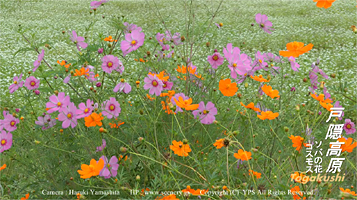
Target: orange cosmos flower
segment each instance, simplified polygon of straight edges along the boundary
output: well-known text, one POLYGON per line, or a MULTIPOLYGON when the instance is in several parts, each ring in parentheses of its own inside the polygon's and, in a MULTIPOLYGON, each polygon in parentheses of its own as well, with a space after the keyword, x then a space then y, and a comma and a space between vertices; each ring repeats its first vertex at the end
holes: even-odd
POLYGON ((278 98, 281 97, 277 94, 279 94, 279 91, 277 90, 273 90, 272 87, 265 84, 265 85, 261 87, 262 91, 267 95, 273 99, 276 97, 278 98))
POLYGON ((85 126, 88 127, 94 127, 98 125, 98 126, 102 126, 102 124, 101 120, 105 119, 104 118, 103 116, 102 118, 102 113, 98 114, 94 112, 89 116, 84 118, 85 120, 85 126))
POLYGON ((324 8, 326 9, 332 6, 332 3, 336 0, 313 0, 313 2, 317 2, 316 6, 320 8, 324 8))
MULTIPOLYGON (((290 191, 293 196, 294 200, 295 200, 302 199, 300 198, 304 195, 303 194, 300 190, 300 187, 299 186, 295 186, 295 187, 290 190, 290 191)), ((307 198, 305 197, 303 197, 304 200, 307 198)))
POLYGON ((90 165, 82 164, 81 167, 82 170, 77 170, 77 172, 81 175, 80 178, 85 179, 90 178, 90 177, 99 175, 100 171, 103 169, 104 165, 104 161, 103 159, 99 159, 98 163, 95 159, 93 159, 90 161, 90 165))
POLYGON ((235 94, 238 90, 237 83, 233 83, 232 84, 231 79, 227 78, 229 79, 220 80, 219 85, 219 89, 224 96, 234 96, 235 94))
POLYGON ((188 153, 192 151, 191 150, 188 144, 183 144, 183 142, 181 141, 177 142, 175 139, 172 143, 174 145, 170 145, 170 149, 174 151, 174 153, 178 155, 179 156, 184 156, 184 157, 188 156, 188 153))
POLYGON ((257 179, 260 179, 261 177, 261 173, 256 172, 252 170, 249 170, 249 174, 252 176, 256 176, 257 179))
POLYGON ((81 75, 89 76, 89 71, 90 69, 89 68, 85 69, 83 66, 80 70, 75 69, 76 73, 75 72, 74 76, 83 76, 81 75))
POLYGON ((258 75, 260 76, 253 76, 255 77, 251 76, 250 77, 254 80, 255 80, 259 82, 269 82, 270 80, 265 79, 261 76, 263 75, 258 75))
POLYGON ((59 65, 66 67, 64 68, 70 68, 68 67, 72 64, 71 63, 67 64, 68 63, 64 60, 61 61, 61 63, 58 59, 57 62, 59 65))
POLYGON ((0 167, 0 171, 6 168, 7 166, 5 163, 4 165, 0 167))
POLYGON ((304 138, 303 138, 299 136, 297 136, 291 135, 289 138, 289 140, 290 138, 293 144, 292 146, 297 148, 295 149, 300 152, 301 149, 303 144, 304 138))
POLYGON ((152 101, 153 100, 156 98, 152 97, 148 94, 146 95, 148 99, 152 101))
POLYGON ((234 153, 234 157, 243 161, 252 159, 251 154, 251 152, 245 151, 241 149, 240 150, 239 148, 238 153, 234 153))
POLYGON ((165 111, 165 113, 170 114, 176 114, 176 113, 172 111, 169 105, 170 104, 167 104, 163 101, 161 101, 163 111, 164 109, 165 111))
POLYGON ((221 147, 225 146, 224 141, 226 139, 218 139, 220 140, 216 140, 216 141, 213 145, 218 149, 223 148, 221 147))
POLYGON ((246 108, 251 109, 258 112, 260 112, 262 111, 258 108, 254 107, 254 103, 253 102, 249 103, 246 107, 241 101, 240 103, 241 105, 246 108))
POLYGON ((329 103, 325 103, 320 101, 321 102, 319 102, 321 106, 325 108, 326 110, 331 111, 331 109, 333 106, 333 105, 329 103))
POLYGON ((168 81, 169 77, 170 76, 166 76, 165 77, 166 73, 165 71, 162 71, 158 74, 156 74, 149 72, 148 76, 149 75, 156 76, 158 78, 163 81, 168 81))
POLYGON ((122 159, 125 161, 128 159, 128 156, 125 156, 124 159, 123 158, 123 155, 119 155, 118 157, 118 161, 122 160, 122 159))
POLYGON ((199 189, 195 190, 190 188, 192 187, 188 186, 187 187, 187 188, 181 191, 184 193, 189 193, 196 196, 198 195, 202 195, 206 193, 208 190, 209 189, 205 190, 201 190, 199 189))
POLYGON ((124 122, 120 121, 116 124, 117 123, 110 123, 108 124, 112 127, 110 128, 118 128, 122 125, 126 123, 124 122))
POLYGON ((79 193, 77 193, 77 200, 79 200, 81 198, 81 194, 79 193))
POLYGON ((305 174, 297 172, 293 173, 295 174, 291 174, 291 179, 294 179, 294 181, 300 183, 305 184, 309 181, 309 177, 307 176, 305 176, 305 174))
POLYGON ((192 104, 192 98, 186 99, 188 100, 182 100, 184 99, 180 96, 178 99, 178 102, 175 97, 174 100, 177 106, 179 106, 181 108, 185 108, 187 110, 194 110, 198 109, 199 105, 200 104, 192 104))
POLYGON ((196 70, 196 68, 193 69, 190 65, 188 68, 185 66, 183 64, 181 68, 178 64, 177 68, 178 67, 176 70, 177 71, 180 73, 185 74, 187 73, 188 70, 190 72, 188 73, 195 74, 196 70))
POLYGON ((291 42, 286 45, 287 51, 279 51, 279 54, 284 57, 288 57, 292 56, 296 58, 305 53, 311 50, 313 46, 311 43, 304 47, 304 43, 300 42, 299 42, 293 41, 295 42, 291 42))
POLYGON ((353 191, 352 191, 349 189, 344 189, 340 187, 341 188, 339 188, 341 192, 353 195, 353 196, 357 196, 357 194, 353 191))
POLYGON ((317 94, 314 94, 310 93, 310 94, 315 100, 325 103, 332 103, 333 101, 327 98, 328 99, 324 99, 324 94, 320 94, 318 97, 317 94))
POLYGON ((105 38, 104 41, 113 42, 113 41, 117 42, 117 40, 115 40, 111 37, 113 36, 109 36, 105 38))
POLYGON ((172 195, 160 196, 155 199, 156 200, 179 200, 176 196, 175 194, 170 194, 172 195))
POLYGON ((28 193, 24 196, 26 197, 22 197, 21 200, 27 200, 29 197, 29 193, 28 193))
POLYGON ((278 117, 279 115, 279 113, 273 113, 272 111, 268 111, 264 112, 265 111, 261 112, 261 115, 257 114, 257 117, 262 120, 263 120, 267 119, 272 120, 278 117))
POLYGON ((342 137, 343 138, 340 138, 336 141, 340 142, 344 142, 343 146, 342 144, 341 146, 342 152, 346 151, 350 153, 352 153, 353 150, 356 146, 357 148, 357 142, 353 142, 353 138, 348 138, 346 141, 346 139, 342 137))

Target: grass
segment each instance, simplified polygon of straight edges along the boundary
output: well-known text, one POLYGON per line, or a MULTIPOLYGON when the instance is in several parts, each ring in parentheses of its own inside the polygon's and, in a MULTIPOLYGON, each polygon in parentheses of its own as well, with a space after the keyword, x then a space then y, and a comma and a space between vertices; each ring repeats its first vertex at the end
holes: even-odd
MULTIPOLYGON (((0 106, 12 109, 20 107, 25 120, 14 134, 14 145, 11 150, 1 155, 1 163, 8 163, 8 168, 0 172, 1 195, 6 199, 19 198, 30 192, 32 198, 50 198, 74 199, 75 195, 45 195, 42 190, 53 191, 85 190, 89 189, 104 190, 113 189, 121 191, 121 198, 133 198, 131 191, 148 187, 153 191, 179 190, 189 185, 193 188, 210 189, 212 185, 221 188, 226 185, 231 189, 266 189, 287 191, 297 183, 290 182, 290 174, 296 171, 304 171, 305 163, 304 155, 298 153, 291 146, 291 141, 288 137, 292 134, 307 137, 305 133, 307 124, 312 129, 316 140, 323 140, 329 125, 324 122, 328 115, 308 94, 309 81, 304 82, 312 63, 320 58, 320 67, 328 75, 336 72, 336 78, 324 81, 329 91, 345 108, 345 117, 357 122, 355 97, 357 84, 355 78, 357 58, 356 51, 357 36, 349 28, 356 23, 356 2, 352 0, 337 0, 328 10, 317 8, 312 0, 257 0, 223 1, 218 13, 212 22, 224 24, 221 30, 212 25, 202 41, 199 36, 206 32, 208 21, 221 1, 213 0, 192 1, 193 14, 189 15, 188 7, 191 1, 142 0, 112 1, 97 10, 96 15, 89 13, 89 1, 0 0, 1 15, 0 48, 0 106), (41 98, 25 102, 32 96, 18 92, 10 95, 7 88, 11 84, 13 76, 31 71, 38 55, 33 51, 21 51, 29 46, 17 31, 20 26, 28 31, 24 34, 32 41, 44 48, 44 44, 49 44, 51 49, 45 48, 45 59, 53 66, 57 60, 77 61, 78 53, 66 32, 76 30, 79 35, 87 37, 86 42, 95 44, 102 36, 115 35, 116 30, 107 23, 113 18, 123 16, 128 22, 141 26, 145 34, 145 45, 125 59, 125 71, 123 75, 135 89, 134 82, 139 78, 143 83, 143 76, 138 75, 150 67, 173 70, 181 60, 144 64, 139 64, 132 60, 154 49, 156 33, 166 29, 187 34, 187 21, 194 19, 194 25, 189 34, 194 36, 198 49, 193 61, 201 74, 210 67, 206 59, 216 48, 220 53, 227 43, 231 43, 253 58, 256 51, 276 53, 285 49, 288 42, 296 41, 314 44, 314 49, 296 59, 301 66, 299 74, 287 68, 288 77, 282 82, 273 80, 274 88, 284 94, 282 102, 256 98, 255 81, 247 80, 248 86, 238 85, 240 91, 243 95, 242 99, 222 97, 218 90, 218 83, 208 88, 208 92, 195 96, 195 101, 214 101, 219 111, 217 117, 220 123, 207 126, 194 122, 190 114, 171 116, 163 112, 159 99, 148 101, 143 98, 148 91, 136 89, 133 95, 117 95, 123 109, 119 119, 125 121, 125 125, 119 129, 110 129, 107 124, 113 120, 105 120, 109 134, 98 134, 97 128, 86 128, 82 122, 78 127, 60 132, 60 122, 52 129, 43 131, 32 123, 43 111, 50 93, 41 79, 41 98), (116 182, 112 179, 80 179, 77 171, 83 163, 88 164, 91 158, 97 159, 102 155, 93 151, 104 137, 107 142, 106 155, 129 155, 128 162, 121 161, 116 182), (238 102, 258 101, 274 111, 280 111, 280 119, 275 121, 260 121, 249 111, 244 117, 234 110, 243 111, 238 102), (187 158, 180 158, 173 154, 169 147, 173 140, 182 140, 188 138, 193 153, 187 158), (266 34, 256 26, 254 16, 258 13, 266 14, 273 23, 273 34, 266 34), (241 145, 248 151, 253 151, 253 160, 237 169, 237 160, 232 156, 241 145), (213 144, 217 138, 229 137, 234 143, 227 151, 214 149, 213 144), (263 179, 252 181, 246 171, 251 168, 262 173, 263 179), (86 29, 95 18, 97 23, 90 29, 86 29), (305 104, 298 113, 294 106, 305 104), (123 145, 129 149, 127 153, 120 152, 123 145), (296 93, 289 92, 291 87, 296 87, 296 93), (137 137, 145 137, 144 142, 139 142, 137 137), (306 114, 309 109, 315 114, 306 114), (228 135, 223 134, 226 129, 228 135)), ((339 187, 347 188, 356 183, 356 155, 351 153, 346 156, 342 171, 347 174, 343 183, 299 185, 301 189, 320 191, 316 198, 339 198, 339 187)), ((102 91, 98 97, 101 101, 106 99, 114 86, 111 82, 107 81, 108 92, 102 91)), ((205 82, 231 76, 226 69, 205 82)), ((59 91, 70 90, 59 81, 49 78, 59 91)), ((270 198, 265 196, 247 196, 240 194, 231 198, 270 198)), ((73 94, 71 98, 77 105, 84 100, 73 94)), ((80 84, 74 84, 81 94, 86 94, 80 84)), ((144 197, 137 195, 133 197, 151 199, 157 196, 149 195, 144 197)), ((100 66, 100 59, 93 59, 96 67, 100 66)), ((326 168, 329 163, 327 157, 322 164, 326 168)), ((99 196, 87 194, 88 198, 99 198, 99 196)), ((328 142, 324 142, 323 148, 328 149, 328 142)), ((282 199, 287 195, 273 196, 282 199)), ((111 198, 102 194, 101 198, 111 198)))

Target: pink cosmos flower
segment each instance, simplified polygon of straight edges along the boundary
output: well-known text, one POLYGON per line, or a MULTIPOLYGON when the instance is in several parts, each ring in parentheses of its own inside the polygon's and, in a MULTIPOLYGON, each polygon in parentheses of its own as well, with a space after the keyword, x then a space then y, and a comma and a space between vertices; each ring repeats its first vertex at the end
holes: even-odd
POLYGON ((256 13, 255 20, 256 18, 256 23, 258 23, 261 29, 270 34, 271 34, 271 31, 275 29, 270 28, 272 27, 272 23, 269 21, 267 16, 265 15, 263 15, 259 13, 257 15, 256 13))
POLYGON ((266 61, 265 63, 265 55, 263 54, 259 51, 257 51, 255 55, 255 59, 253 63, 254 69, 256 71, 261 69, 265 69, 263 70, 267 71, 269 70, 269 66, 268 65, 266 61))
POLYGON ((0 123, 2 124, 3 128, 10 132, 11 132, 17 129, 16 125, 20 122, 19 119, 16 118, 12 115, 7 112, 3 111, 5 112, 3 112, 4 118, 0 123))
POLYGON ((90 9, 94 9, 100 7, 98 6, 102 6, 100 5, 107 2, 110 0, 100 0, 98 1, 92 1, 90 4, 90 5, 92 8, 90 9))
POLYGON ((33 76, 31 76, 27 78, 25 82, 25 88, 26 86, 28 90, 33 90, 38 88, 40 84, 40 80, 37 79, 33 76))
POLYGON ((206 106, 205 105, 203 101, 202 100, 199 104, 198 110, 193 111, 193 114, 196 119, 199 115, 199 119, 200 119, 202 124, 212 124, 215 119, 215 115, 217 114, 217 110, 215 106, 212 102, 208 102, 206 106))
POLYGON ((283 63, 280 57, 275 55, 272 53, 265 53, 264 56, 265 56, 265 60, 268 62, 274 62, 281 63, 279 62, 283 63))
POLYGON ((144 88, 146 90, 150 89, 149 92, 149 94, 156 94, 154 95, 159 96, 161 93, 163 89, 163 84, 161 80, 157 77, 152 75, 148 75, 144 80, 145 83, 144 88))
POLYGON ((156 40, 158 41, 162 48, 162 51, 168 50, 170 49, 170 45, 166 44, 165 43, 167 42, 164 34, 162 34, 158 32, 156 35, 156 40))
POLYGON ((19 77, 15 76, 13 79, 13 84, 9 86, 9 91, 11 94, 15 91, 21 87, 23 87, 24 81, 21 81, 22 76, 23 74, 21 73, 19 77))
POLYGON ((114 97, 110 97, 110 99, 104 102, 103 101, 102 108, 102 114, 108 118, 109 119, 113 118, 114 116, 117 117, 118 117, 121 111, 120 104, 118 103, 114 97))
POLYGON ((142 30, 142 28, 137 26, 136 24, 130 24, 127 22, 125 22, 123 23, 126 28, 124 31, 125 34, 130 33, 131 33, 135 30, 138 30, 140 33, 142 30))
POLYGON ((75 103, 71 102, 65 108, 61 110, 59 115, 58 116, 58 120, 63 122, 62 124, 62 128, 67 128, 70 126, 73 128, 77 126, 77 107, 73 104, 75 103))
POLYGON ((207 57, 207 60, 210 64, 212 68, 217 69, 218 67, 219 66, 223 64, 224 60, 224 59, 220 54, 219 52, 216 52, 212 55, 207 57))
POLYGON ((89 71, 88 75, 85 75, 86 79, 90 81, 90 82, 94 82, 97 81, 97 78, 95 78, 95 74, 92 70, 94 69, 94 67, 90 65, 89 65, 85 67, 84 66, 85 70, 89 69, 89 71))
POLYGON ((79 109, 78 109, 76 114, 78 115, 77 118, 78 119, 82 118, 87 117, 92 114, 92 113, 94 109, 92 105, 94 105, 94 102, 92 100, 88 99, 87 100, 85 105, 85 103, 81 103, 78 105, 79 109))
POLYGON ((105 139, 102 139, 102 145, 98 147, 96 147, 96 152, 103 151, 106 146, 106 142, 105 139))
POLYGON ((121 49, 123 53, 123 56, 125 56, 129 53, 136 50, 141 46, 142 46, 144 42, 145 34, 139 31, 139 29, 137 29, 129 33, 128 32, 125 36, 125 41, 124 39, 121 43, 121 49))
POLYGON ((112 55, 108 55, 104 56, 101 60, 102 60, 102 64, 101 66, 104 72, 109 73, 109 74, 114 70, 116 70, 119 66, 119 59, 116 57, 112 55))
POLYGON ((176 110, 175 113, 179 112, 183 112, 183 111, 180 107, 176 105, 175 98, 177 102, 178 101, 180 96, 181 98, 182 96, 183 100, 186 100, 190 98, 183 93, 178 93, 174 95, 171 99, 172 100, 170 100, 173 105, 176 106, 176 110))
POLYGON ((124 79, 120 79, 122 80, 118 83, 120 84, 117 84, 113 90, 113 92, 123 92, 127 94, 131 91, 131 87, 127 82, 126 83, 124 79))
POLYGON ((166 81, 162 81, 163 83, 163 90, 171 90, 171 89, 173 86, 173 82, 166 81))
POLYGON ((292 70, 296 71, 300 71, 297 69, 301 66, 296 62, 295 61, 295 57, 291 56, 290 58, 289 56, 289 60, 291 65, 292 70))
POLYGON ((53 113, 53 112, 57 111, 61 112, 68 104, 69 106, 70 101, 70 97, 69 96, 65 96, 65 94, 64 92, 60 92, 59 94, 58 92, 58 96, 54 95, 50 96, 49 99, 51 101, 46 103, 46 108, 48 108, 47 112, 49 113, 53 113))
POLYGON ((2 130, 1 129, 0 140, 0 153, 4 152, 6 150, 10 149, 12 145, 12 135, 9 131, 8 134, 6 131, 2 130))
POLYGON ((173 42, 175 46, 183 44, 181 41, 181 38, 180 33, 176 32, 175 34, 171 34, 171 32, 170 31, 166 31, 165 34, 166 40, 169 41, 173 42))
POLYGON ((347 135, 355 133, 356 131, 354 121, 353 123, 350 119, 346 119, 345 122, 344 127, 343 127, 346 132, 347 135))
POLYGON ((46 114, 44 117, 40 116, 39 118, 38 116, 38 121, 35 121, 35 125, 36 124, 43 127, 41 128, 44 130, 45 130, 50 128, 54 126, 55 124, 56 126, 56 119, 51 119, 51 116, 46 114))
POLYGON ((101 176, 107 179, 111 177, 116 177, 117 175, 117 171, 119 166, 118 161, 118 159, 114 156, 112 156, 109 162, 106 156, 102 156, 99 158, 104 160, 104 166, 102 170, 100 172, 99 176, 101 176))
POLYGON ((121 61, 119 59, 119 63, 118 68, 114 69, 121 74, 124 72, 124 67, 121 61))
MULTIPOLYGON (((341 106, 339 101, 336 101, 333 107, 336 108, 342 108, 342 104, 341 106)), ((338 120, 342 120, 343 115, 344 117, 344 113, 342 110, 342 114, 341 117, 338 118, 338 120)))
POLYGON ((215 23, 215 24, 218 28, 219 30, 221 27, 219 23, 215 23))
POLYGON ((330 93, 328 93, 327 89, 324 85, 323 88, 323 93, 325 98, 327 99, 327 98, 331 99, 331 97, 330 93))
POLYGON ((33 64, 34 68, 33 67, 33 72, 35 72, 40 65, 42 60, 43 60, 44 56, 44 51, 43 48, 40 54, 39 53, 37 60, 35 60, 33 64))
POLYGON ((67 83, 66 84, 70 81, 71 75, 70 73, 65 79, 64 77, 63 83, 67 83))
POLYGON ((174 50, 172 50, 172 51, 167 53, 167 51, 165 54, 165 51, 157 51, 158 55, 158 61, 163 60, 161 59, 169 58, 173 57, 174 53, 174 50))
POLYGON ((72 32, 71 41, 75 43, 77 47, 78 51, 80 51, 80 50, 79 46, 80 47, 83 49, 87 48, 88 44, 83 41, 85 40, 84 37, 78 36, 77 37, 77 33, 73 30, 72 32))
POLYGON ((225 47, 224 50, 223 50, 225 58, 227 59, 229 64, 228 66, 231 71, 231 76, 234 80, 235 79, 237 78, 237 74, 239 75, 243 75, 247 73, 250 69, 251 71, 251 62, 249 58, 250 57, 245 54, 240 54, 240 50, 238 47, 234 47, 234 49, 232 49, 232 44, 230 43, 228 44, 227 45, 227 50, 225 47))

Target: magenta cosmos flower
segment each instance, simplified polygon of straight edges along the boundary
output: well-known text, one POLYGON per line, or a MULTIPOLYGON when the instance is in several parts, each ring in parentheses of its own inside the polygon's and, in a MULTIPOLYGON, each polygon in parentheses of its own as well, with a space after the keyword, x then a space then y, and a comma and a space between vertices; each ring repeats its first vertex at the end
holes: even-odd
POLYGON ((78 51, 80 51, 80 50, 79 46, 80 47, 83 49, 87 48, 88 44, 83 41, 85 40, 84 37, 78 36, 77 37, 77 33, 73 30, 72 32, 71 41, 75 43, 77 47, 78 51))
POLYGON ((218 67, 219 66, 223 64, 224 60, 224 59, 220 54, 219 52, 216 52, 212 55, 207 57, 207 60, 210 64, 212 68, 217 69, 218 67))
POLYGON ((141 46, 142 46, 144 42, 145 34, 136 29, 130 33, 127 33, 125 36, 125 41, 124 39, 121 43, 121 49, 123 53, 123 56, 125 56, 129 53, 136 50, 141 46))
POLYGON ((171 90, 173 86, 173 82, 166 81, 162 81, 163 83, 163 90, 171 90))
POLYGON ((345 130, 347 135, 355 133, 356 131, 354 121, 353 123, 350 119, 346 119, 345 122, 344 126, 344 130, 345 130))
POLYGON ((198 110, 193 111, 193 115, 194 115, 196 119, 197 115, 201 121, 202 124, 212 124, 215 119, 215 115, 217 114, 217 110, 215 106, 212 102, 208 102, 206 106, 205 106, 203 101, 202 100, 199 104, 198 110))
POLYGON ((51 119, 51 116, 46 114, 44 117, 40 116, 39 118, 38 116, 38 121, 35 121, 35 125, 36 124, 43 127, 41 128, 44 130, 45 130, 50 128, 54 126, 55 124, 56 126, 56 119, 51 119))
POLYGON ((240 49, 237 47, 232 48, 232 44, 230 42, 228 45, 227 43, 227 48, 224 48, 223 51, 225 57, 228 61, 229 65, 228 66, 231 71, 231 76, 234 80, 235 79, 237 78, 237 74, 239 75, 243 75, 247 73, 248 73, 249 70, 251 70, 251 62, 249 56, 248 56, 245 54, 240 54, 240 49))
POLYGON ((295 63, 295 59, 292 55, 290 58, 289 56, 289 60, 291 65, 292 70, 296 71, 300 71, 297 69, 301 66, 296 62, 295 63))
POLYGON ((21 87, 23 87, 24 81, 21 81, 22 75, 23 75, 22 72, 19 77, 15 76, 13 79, 13 84, 9 86, 9 91, 11 94, 15 91, 19 89, 21 87))
POLYGON ((92 100, 88 99, 87 100, 85 105, 85 103, 81 103, 78 105, 79 109, 77 111, 77 119, 87 117, 92 114, 92 113, 94 109, 93 107, 94 103, 92 100))
POLYGON ((142 30, 143 29, 135 24, 130 24, 127 22, 125 22, 123 23, 126 28, 124 31, 125 34, 133 32, 134 30, 138 30, 140 33, 142 30))
POLYGON ((37 60, 35 60, 33 64, 34 68, 33 67, 33 72, 35 72, 40 65, 42 60, 43 60, 44 56, 44 51, 43 48, 40 54, 39 53, 37 60))
POLYGON ((102 170, 101 170, 99 175, 107 179, 111 177, 116 177, 117 175, 117 171, 119 166, 118 161, 118 159, 114 156, 113 155, 109 161, 109 163, 106 156, 102 156, 99 158, 104 160, 104 166, 102 170))
POLYGON ((63 109, 62 110, 58 116, 58 120, 63 122, 62 124, 62 128, 68 128, 70 125, 72 128, 76 127, 77 123, 77 107, 73 104, 75 103, 70 102, 70 104, 68 105, 63 109))
POLYGON ((101 60, 102 60, 102 66, 101 66, 104 72, 109 73, 109 74, 114 70, 116 70, 119 66, 119 59, 116 57, 112 55, 106 55, 108 56, 104 56, 101 60))
POLYGON ((263 15, 259 13, 257 15, 256 13, 255 20, 256 18, 256 23, 258 23, 261 29, 270 34, 271 34, 271 31, 275 29, 270 28, 272 27, 272 23, 269 21, 267 16, 265 15, 263 15))
POLYGON ((54 95, 50 96, 49 98, 50 102, 47 102, 46 105, 47 111, 48 113, 52 113, 56 111, 57 111, 61 112, 68 104, 69 106, 70 101, 70 97, 69 96, 65 96, 65 94, 64 92, 60 92, 59 94, 58 92, 58 96, 54 95))
POLYGON ((29 90, 33 90, 38 88, 40 84, 40 80, 35 78, 34 76, 31 76, 27 78, 25 82, 25 87, 29 90))
POLYGON ((123 92, 127 94, 128 93, 131 91, 131 87, 127 82, 126 83, 124 79, 120 79, 122 80, 118 83, 120 84, 117 84, 113 90, 113 92, 123 92))
POLYGON ((165 35, 158 32, 156 35, 156 39, 161 46, 162 47, 162 51, 168 50, 170 49, 170 45, 166 44, 167 40, 166 42, 166 38, 165 35))
POLYGON ((114 117, 118 117, 121 110, 119 102, 118 103, 114 97, 110 97, 110 99, 106 101, 102 104, 102 114, 105 116, 110 119, 114 117))
POLYGON ((92 1, 90 4, 90 5, 92 8, 90 9, 94 9, 97 8, 103 4, 104 3, 108 2, 110 0, 101 0, 97 1, 92 1))
POLYGON ((16 125, 19 123, 19 119, 15 118, 13 115, 9 114, 8 113, 4 111, 3 114, 5 119, 1 120, 1 125, 2 123, 3 128, 10 132, 11 132, 17 129, 16 125))
POLYGON ((96 152, 103 151, 106 146, 106 142, 105 139, 102 139, 102 145, 97 147, 96 148, 96 152))
POLYGON ((12 145, 12 135, 9 131, 8 134, 6 131, 2 130, 1 129, 0 140, 0 153, 1 153, 6 150, 10 149, 12 145))
POLYGON ((144 89, 147 90, 149 89, 149 94, 153 95, 154 93, 157 96, 159 96, 161 93, 163 89, 163 83, 158 77, 151 75, 147 75, 149 76, 145 77, 144 82, 145 82, 144 89))

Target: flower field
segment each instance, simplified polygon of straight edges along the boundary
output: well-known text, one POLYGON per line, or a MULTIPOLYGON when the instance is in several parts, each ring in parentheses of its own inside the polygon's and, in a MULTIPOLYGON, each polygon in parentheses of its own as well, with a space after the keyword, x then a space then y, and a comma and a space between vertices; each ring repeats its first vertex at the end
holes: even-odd
POLYGON ((11 0, 0 2, 2 28, 0 32, 0 172, 0 199, 243 199, 357 199, 357 150, 356 131, 357 115, 356 72, 357 54, 356 1, 350 0, 206 0, 129 0, 73 1, 11 0))

